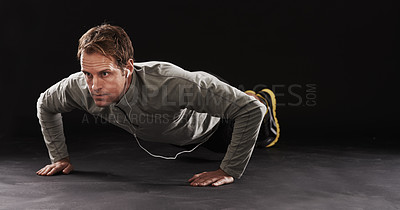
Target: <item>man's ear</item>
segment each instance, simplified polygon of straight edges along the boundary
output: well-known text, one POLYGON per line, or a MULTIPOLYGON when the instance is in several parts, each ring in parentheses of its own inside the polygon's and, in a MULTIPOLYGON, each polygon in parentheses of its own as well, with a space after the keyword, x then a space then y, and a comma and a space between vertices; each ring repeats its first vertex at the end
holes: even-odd
POLYGON ((134 63, 133 59, 129 59, 127 63, 126 67, 131 73, 133 71, 134 67, 134 63))
POLYGON ((133 59, 129 59, 127 62, 127 63, 124 69, 124 74, 122 75, 128 77, 128 75, 132 73, 134 68, 133 61, 133 59))

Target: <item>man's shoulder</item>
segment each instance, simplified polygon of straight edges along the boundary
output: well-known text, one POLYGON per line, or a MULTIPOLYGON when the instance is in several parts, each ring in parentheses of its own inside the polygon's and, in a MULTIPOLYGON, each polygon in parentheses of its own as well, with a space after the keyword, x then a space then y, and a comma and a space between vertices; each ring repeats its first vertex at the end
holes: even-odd
POLYGON ((85 78, 84 74, 81 72, 74 72, 76 73, 72 73, 67 79, 74 80, 84 80, 85 78))
POLYGON ((83 73, 81 72, 77 72, 69 75, 68 77, 64 78, 46 90, 47 93, 59 92, 78 93, 84 92, 83 89, 87 89, 87 87, 85 77, 83 73))
POLYGON ((182 68, 174 64, 169 62, 159 61, 151 61, 145 62, 135 63, 137 73, 143 75, 147 80, 155 80, 158 82, 167 80, 174 83, 188 83, 193 84, 210 83, 215 77, 206 72, 202 71, 189 71, 182 68))
POLYGON ((77 73, 73 73, 66 78, 65 78, 62 80, 63 82, 68 84, 71 87, 76 88, 81 87, 86 87, 86 82, 84 74, 81 72, 75 72, 77 73))
POLYGON ((175 78, 186 78, 190 72, 185 70, 182 68, 172 63, 163 61, 147 61, 149 62, 145 62, 135 63, 136 68, 137 72, 140 72, 148 76, 154 77, 175 78))
POLYGON ((163 61, 148 61, 144 62, 136 62, 134 65, 138 71, 143 70, 149 73, 156 72, 162 73, 168 71, 178 71, 183 70, 182 68, 172 63, 163 61))

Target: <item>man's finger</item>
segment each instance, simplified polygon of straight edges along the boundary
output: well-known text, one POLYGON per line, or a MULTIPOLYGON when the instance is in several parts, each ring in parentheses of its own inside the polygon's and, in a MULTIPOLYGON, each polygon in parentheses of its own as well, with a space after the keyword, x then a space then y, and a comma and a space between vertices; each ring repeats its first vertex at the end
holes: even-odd
POLYGON ((49 165, 46 165, 46 166, 42 168, 37 172, 39 175, 43 175, 46 170, 48 169, 49 165))
POLYGON ((41 173, 43 169, 43 168, 39 170, 35 173, 39 175, 40 173, 41 175, 41 173))
POLYGON ((73 166, 71 164, 67 164, 69 165, 64 169, 63 170, 62 172, 65 174, 69 174, 73 169, 73 166))
POLYGON ((195 186, 199 185, 199 182, 200 184, 203 180, 203 178, 202 177, 199 177, 195 178, 195 179, 191 181, 190 185, 195 186))
POLYGON ((220 179, 212 184, 212 186, 220 186, 224 184, 228 184, 233 182, 235 180, 231 177, 225 177, 222 179, 220 179))
POLYGON ((191 178, 187 181, 190 182, 194 180, 205 173, 207 172, 201 172, 203 173, 196 174, 191 178))
POLYGON ((51 169, 50 166, 45 166, 47 167, 44 167, 41 171, 40 175, 44 175, 48 173, 50 170, 51 169))
POLYGON ((224 180, 225 179, 220 179, 222 180, 218 180, 218 181, 213 183, 212 186, 219 186, 225 184, 226 184, 224 180))
POLYGON ((51 171, 52 167, 50 166, 46 166, 42 172, 41 175, 46 175, 51 171))
POLYGON ((50 172, 49 172, 45 175, 53 175, 60 171, 60 168, 58 167, 53 167, 50 172))
POLYGON ((41 175, 42 171, 42 169, 36 172, 37 175, 41 175))
POLYGON ((37 173, 37 175, 41 175, 44 169, 43 168, 41 169, 35 173, 37 173))
POLYGON ((197 185, 202 182, 206 180, 207 179, 207 175, 209 174, 205 173, 202 173, 195 177, 190 180, 189 180, 193 186, 197 185))
POLYGON ((221 178, 215 177, 213 178, 204 179, 200 182, 199 183, 200 186, 206 186, 210 185, 210 184, 215 182, 219 180, 221 178))
POLYGON ((200 176, 191 183, 192 186, 206 186, 216 181, 222 177, 213 177, 207 176, 210 174, 205 174, 201 176, 200 176))

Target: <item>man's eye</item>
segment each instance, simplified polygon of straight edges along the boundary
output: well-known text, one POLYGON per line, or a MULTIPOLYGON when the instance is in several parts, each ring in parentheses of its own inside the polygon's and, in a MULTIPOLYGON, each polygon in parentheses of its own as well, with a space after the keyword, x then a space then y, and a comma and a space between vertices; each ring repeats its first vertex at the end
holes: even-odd
POLYGON ((91 77, 93 75, 91 73, 85 72, 85 74, 87 77, 91 77))
POLYGON ((108 76, 109 74, 109 72, 102 72, 102 76, 108 76))

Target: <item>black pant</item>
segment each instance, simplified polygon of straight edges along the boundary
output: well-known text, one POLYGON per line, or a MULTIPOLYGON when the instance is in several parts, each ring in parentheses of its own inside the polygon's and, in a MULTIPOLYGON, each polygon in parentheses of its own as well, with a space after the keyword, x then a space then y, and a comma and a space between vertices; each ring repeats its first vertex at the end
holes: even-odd
POLYGON ((210 138, 204 143, 201 145, 212 151, 221 153, 225 153, 231 141, 234 124, 234 120, 222 118, 217 126, 219 127, 217 129, 210 138))

